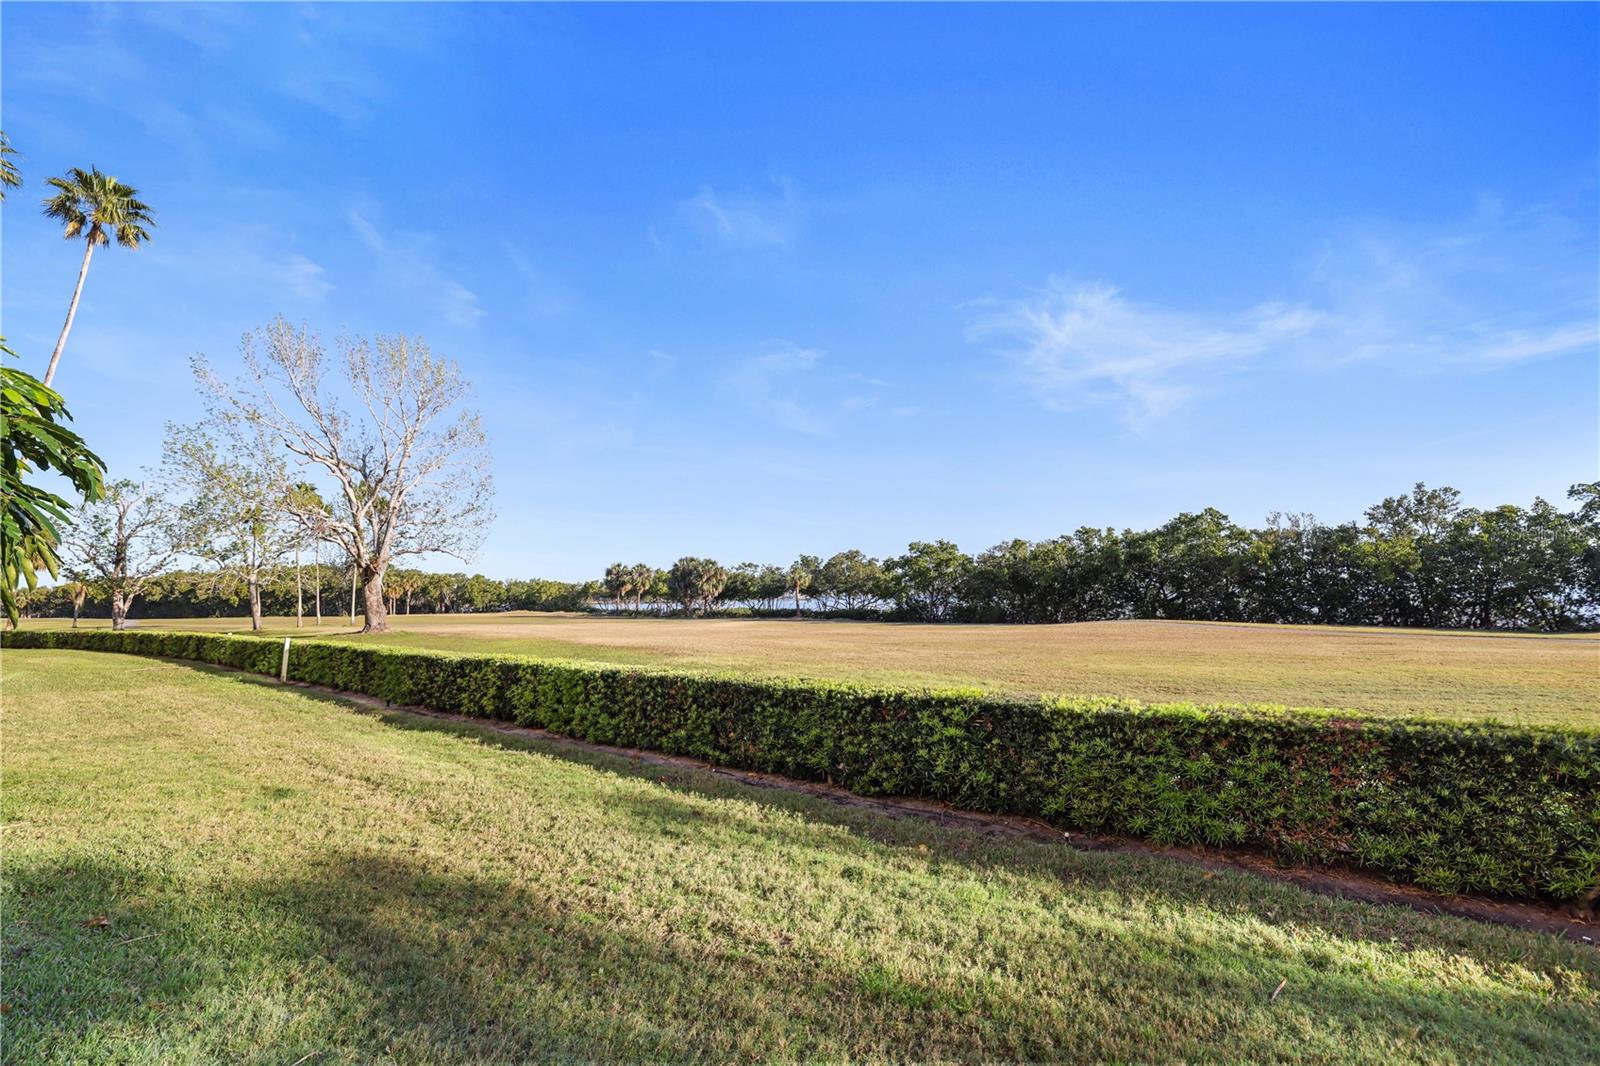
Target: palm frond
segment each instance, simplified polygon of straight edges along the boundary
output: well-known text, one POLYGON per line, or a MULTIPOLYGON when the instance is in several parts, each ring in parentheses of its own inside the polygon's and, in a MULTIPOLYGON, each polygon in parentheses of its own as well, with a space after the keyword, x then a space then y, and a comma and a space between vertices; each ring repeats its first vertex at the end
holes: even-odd
POLYGON ((5 194, 4 190, 8 188, 18 188, 23 184, 20 172, 14 163, 9 157, 19 154, 11 144, 8 137, 4 132, 0 130, 0 201, 4 200, 5 194))
POLYGON ((43 203, 44 215, 62 222, 64 236, 69 239, 83 236, 92 244, 107 244, 113 233, 118 244, 133 250, 150 238, 150 229, 156 225, 153 210, 138 198, 136 189, 96 169, 71 168, 64 176, 49 178, 46 185, 59 191, 43 203))

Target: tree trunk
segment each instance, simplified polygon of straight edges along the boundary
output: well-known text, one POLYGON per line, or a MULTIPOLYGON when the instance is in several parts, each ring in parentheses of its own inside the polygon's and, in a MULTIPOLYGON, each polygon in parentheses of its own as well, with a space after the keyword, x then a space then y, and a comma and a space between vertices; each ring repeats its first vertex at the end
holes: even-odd
POLYGON ((262 615, 260 586, 258 578, 252 577, 248 584, 252 631, 258 631, 262 630, 262 615))
POLYGON ((112 592, 111 601, 111 613, 112 629, 119 632, 125 628, 128 610, 131 606, 132 596, 126 597, 120 589, 112 592))
POLYGON ((796 618, 801 617, 801 590, 799 585, 796 585, 794 589, 795 613, 796 618))
POLYGON ((408 586, 405 593, 405 614, 409 615, 412 610, 412 589, 408 586))
POLYGON ((361 631, 365 633, 380 633, 388 631, 387 612, 383 587, 383 571, 374 568, 370 570, 363 586, 363 599, 365 610, 365 620, 361 631))
POLYGON ((315 550, 314 555, 315 611, 316 625, 320 627, 322 620, 320 552, 315 550))
POLYGON ((79 627, 79 623, 80 601, 74 598, 73 603, 73 612, 71 628, 75 629, 79 627))
POLYGON ((296 628, 303 627, 303 581, 299 545, 297 544, 295 556, 296 576, 296 628))
POLYGON ((73 324, 88 270, 94 246, 92 230, 91 235, 86 241, 86 248, 67 315, 42 381, 47 387, 51 384, 61 355, 73 324))

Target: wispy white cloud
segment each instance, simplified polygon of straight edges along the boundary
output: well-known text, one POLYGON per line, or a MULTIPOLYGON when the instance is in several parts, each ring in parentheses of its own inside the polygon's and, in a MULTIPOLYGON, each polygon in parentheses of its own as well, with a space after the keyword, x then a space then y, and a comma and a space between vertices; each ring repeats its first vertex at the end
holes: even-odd
POLYGON ((748 408, 784 427, 798 432, 819 436, 830 434, 842 418, 875 402, 873 397, 849 387, 851 375, 821 373, 825 353, 818 350, 786 344, 776 344, 740 363, 725 381, 728 390, 748 408))
POLYGON ((243 4, 83 4, 74 36, 43 49, 23 50, 14 62, 8 60, 7 73, 21 83, 85 101, 127 116, 157 141, 172 146, 190 158, 209 158, 218 143, 242 142, 264 149, 282 143, 276 129, 250 111, 238 84, 223 85, 200 100, 193 90, 194 81, 208 70, 229 69, 230 52, 249 45, 243 4), (184 63, 176 64, 153 58, 151 49, 134 46, 142 31, 152 29, 179 39, 189 47, 184 63))
POLYGON ((377 262, 380 280, 391 287, 409 292, 430 303, 440 315, 453 324, 468 327, 475 325, 485 314, 476 293, 458 281, 446 275, 426 253, 434 240, 425 234, 403 231, 384 232, 361 212, 353 210, 348 213, 348 221, 363 244, 372 251, 377 262))
POLYGON ((1000 338, 1018 376, 1047 406, 1063 409, 1102 403, 1120 404, 1131 423, 1165 415, 1197 395, 1206 376, 1247 362, 1284 343, 1326 326, 1324 316, 1305 307, 1264 304, 1237 314, 1187 313, 1129 301, 1116 289, 1103 283, 1073 284, 1054 278, 1044 291, 1031 298, 999 306, 974 324, 971 335, 979 339, 1000 338))
POLYGON ((362 123, 372 115, 385 90, 379 79, 358 71, 323 68, 304 71, 286 78, 277 88, 283 96, 332 116, 347 124, 354 125, 362 123))
POLYGON ((573 297, 568 288, 550 273, 541 268, 522 250, 507 242, 504 246, 507 257, 516 272, 525 283, 523 305, 534 314, 541 317, 551 317, 563 314, 572 309, 573 297))
POLYGON ((275 268, 275 272, 283 285, 296 295, 304 299, 317 300, 324 298, 334 288, 327 278, 327 272, 321 265, 304 256, 296 254, 285 257, 275 268))
POLYGON ((131 22, 151 27, 178 37, 205 52, 214 53, 226 51, 238 43, 246 18, 237 6, 228 4, 199 3, 178 5, 177 4, 122 4, 100 5, 109 20, 126 19, 131 22))
MULTIPOLYGON (((803 219, 803 210, 791 182, 781 177, 774 192, 725 192, 704 185, 696 195, 679 203, 679 214, 702 234, 729 245, 743 247, 780 247, 789 245, 798 237, 803 219)), ((659 242, 659 235, 652 229, 652 240, 659 242)))
POLYGON ((1470 369, 1483 370, 1600 347, 1600 322, 1582 247, 1574 255, 1573 234, 1539 212, 1513 218, 1490 208, 1456 231, 1424 239, 1362 230, 1329 242, 1312 261, 1293 302, 1267 301, 1229 312, 1197 311, 1134 300, 1110 284, 1052 279, 1044 288, 1021 299, 984 302, 969 328, 970 338, 993 346, 1006 357, 1014 378, 1046 406, 1063 410, 1101 404, 1119 409, 1126 423, 1137 428, 1210 391, 1225 388, 1239 370, 1266 363, 1311 371, 1369 361, 1409 372, 1470 369))
POLYGON ((177 229, 140 252, 150 257, 152 267, 185 280, 181 283, 215 285, 225 279, 243 287, 239 290, 310 303, 325 299, 335 288, 324 265, 307 255, 287 248, 302 246, 291 228, 250 221, 223 220, 200 231, 194 228, 177 229))
POLYGON ((426 68, 436 57, 452 55, 458 30, 425 12, 400 5, 388 9, 382 18, 374 19, 363 9, 342 10, 338 5, 304 4, 292 8, 298 46, 288 58, 274 87, 280 95, 329 115, 350 126, 359 126, 378 114, 393 92, 374 57, 404 53, 418 77, 427 77, 426 68))

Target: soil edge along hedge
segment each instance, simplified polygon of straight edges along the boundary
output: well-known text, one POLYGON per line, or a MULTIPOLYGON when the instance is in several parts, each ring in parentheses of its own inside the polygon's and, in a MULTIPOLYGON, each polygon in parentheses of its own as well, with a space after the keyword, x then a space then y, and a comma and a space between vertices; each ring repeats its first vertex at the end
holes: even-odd
MULTIPOLYGON (((1140 837, 1159 844, 1246 845, 1292 862, 1345 861, 1435 890, 1593 901, 1600 890, 1600 731, 1380 718, 1266 707, 1214 707, 1081 698, 1023 700, 968 690, 920 690, 668 671, 307 641, 291 646, 289 678, 459 714, 506 720, 589 741, 696 757, 723 765, 828 781, 865 794, 913 794, 980 811, 1034 816, 1065 828, 1140 837)), ((27 630, 5 634, 5 647, 86 649, 195 660, 277 676, 282 644, 258 638, 184 633, 27 630)))

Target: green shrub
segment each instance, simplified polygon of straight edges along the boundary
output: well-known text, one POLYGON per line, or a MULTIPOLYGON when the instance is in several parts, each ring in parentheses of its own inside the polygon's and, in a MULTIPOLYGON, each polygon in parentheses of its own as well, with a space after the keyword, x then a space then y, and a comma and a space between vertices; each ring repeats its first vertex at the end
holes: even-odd
MULTIPOLYGON (((1363 717, 1270 708, 1151 705, 1108 699, 1019 700, 968 690, 921 691, 812 681, 712 675, 306 641, 291 648, 290 678, 458 714, 508 720, 589 741, 691 756, 726 765, 835 783, 864 794, 916 794, 978 811, 1028 815, 1071 829, 1141 837, 1157 843, 1253 847, 1294 862, 1344 861, 1438 890, 1578 900, 1600 884, 1600 731, 1363 717)), ((89 649, 198 660, 276 676, 282 644, 257 638, 178 633, 26 630, 5 635, 7 647, 89 649)))

